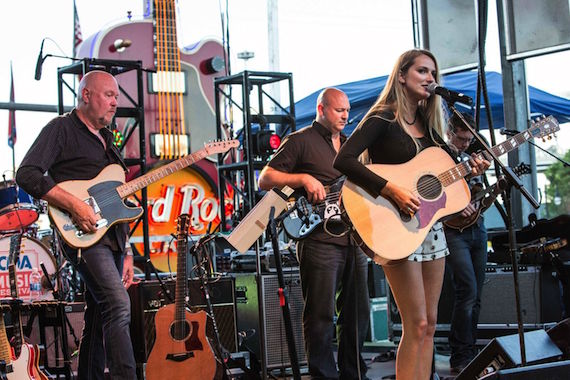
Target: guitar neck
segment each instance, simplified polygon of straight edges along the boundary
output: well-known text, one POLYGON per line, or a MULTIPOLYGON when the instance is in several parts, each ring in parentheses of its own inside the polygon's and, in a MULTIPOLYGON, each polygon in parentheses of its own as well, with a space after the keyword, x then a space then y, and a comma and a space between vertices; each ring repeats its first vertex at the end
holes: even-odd
POLYGON ((189 222, 190 218, 188 214, 181 214, 178 219, 177 250, 177 272, 175 296, 175 321, 185 321, 185 302, 187 283, 186 269, 187 261, 186 257, 187 255, 187 243, 189 222))
POLYGON ((160 71, 180 71, 180 61, 179 50, 177 40, 176 12, 174 0, 161 0, 154 2, 153 11, 153 27, 154 35, 155 67, 160 71))
MULTIPOLYGON (((515 149, 527 141, 535 137, 545 134, 550 134, 557 130, 558 124, 553 122, 551 116, 545 120, 535 123, 534 126, 513 136, 505 141, 490 148, 493 154, 498 157, 515 149), (550 121, 553 123, 552 130, 548 129, 550 121)), ((441 182, 444 186, 448 186, 469 174, 472 169, 468 161, 465 161, 440 174, 438 177, 441 182)), ((485 151, 478 154, 477 157, 481 159, 485 159, 489 160, 493 159, 489 153, 485 151)))
POLYGON ((117 187, 117 191, 122 200, 129 195, 134 193, 151 184, 200 160, 208 156, 206 149, 201 149, 200 151, 190 154, 152 171, 124 184, 117 187))

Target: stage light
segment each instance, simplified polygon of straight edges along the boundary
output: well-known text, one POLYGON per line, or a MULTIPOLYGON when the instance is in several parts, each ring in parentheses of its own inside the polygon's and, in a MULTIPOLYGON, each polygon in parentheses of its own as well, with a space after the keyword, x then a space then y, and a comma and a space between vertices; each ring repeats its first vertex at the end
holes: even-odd
POLYGON ((253 143, 252 149, 254 155, 266 157, 274 153, 281 143, 281 139, 274 131, 270 130, 261 130, 254 132, 252 137, 253 143))

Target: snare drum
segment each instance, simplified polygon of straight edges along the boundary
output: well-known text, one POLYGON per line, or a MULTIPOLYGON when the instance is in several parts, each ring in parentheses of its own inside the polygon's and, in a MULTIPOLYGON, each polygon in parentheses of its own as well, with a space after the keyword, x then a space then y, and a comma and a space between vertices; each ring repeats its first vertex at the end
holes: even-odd
MULTIPOLYGON (((38 269, 43 275, 40 263, 43 263, 49 275, 56 273, 56 264, 55 260, 46 247, 39 241, 33 238, 25 236, 21 238, 21 247, 16 268, 16 274, 19 298, 25 300, 30 300, 29 278, 34 267, 38 269)), ((11 297, 8 267, 9 263, 10 243, 13 235, 4 237, 0 239, 0 298, 11 297)), ((53 295, 51 291, 42 287, 42 293, 38 300, 53 300, 53 295)))
POLYGON ((28 226, 36 222, 39 216, 39 210, 35 203, 33 198, 23 190, 17 186, 13 180, 0 182, 0 231, 5 233, 22 231, 28 226))

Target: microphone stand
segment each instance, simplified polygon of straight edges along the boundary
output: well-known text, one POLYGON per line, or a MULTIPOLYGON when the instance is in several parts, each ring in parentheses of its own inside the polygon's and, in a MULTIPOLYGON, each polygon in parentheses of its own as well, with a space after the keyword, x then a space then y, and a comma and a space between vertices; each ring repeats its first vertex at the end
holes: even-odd
POLYGON ((209 288, 208 274, 205 268, 208 260, 205 244, 214 239, 215 235, 207 235, 190 248, 190 252, 196 258, 196 266, 201 284, 202 291, 205 299, 207 308, 211 318, 214 335, 215 347, 223 369, 222 380, 229 380, 228 372, 229 370, 227 364, 230 357, 230 353, 223 345, 221 341, 219 332, 210 295, 209 288))
POLYGON ((503 197, 505 208, 507 212, 507 222, 509 241, 509 252, 511 256, 513 271, 516 310, 520 348, 521 362, 521 366, 526 366, 526 355, 522 317, 520 302, 520 296, 518 276, 518 259, 516 249, 516 237, 513 225, 514 224, 512 212, 511 197, 511 190, 513 186, 519 190, 536 210, 540 205, 524 187, 519 177, 513 172, 511 168, 504 165, 493 152, 492 150, 479 135, 475 130, 456 109, 453 101, 447 101, 447 106, 462 122, 465 126, 479 142, 486 152, 486 158, 491 157, 500 168, 509 184, 503 193, 503 197))
POLYGON ((270 210, 268 228, 271 237, 279 288, 278 293, 279 300, 283 315, 283 321, 285 326, 286 336, 288 346, 289 356, 293 373, 293 378, 296 380, 300 380, 301 378, 299 365, 292 325, 289 304, 289 294, 285 284, 278 241, 277 223, 292 212, 296 208, 293 207, 281 216, 276 218, 275 217, 275 208, 273 205, 270 210))

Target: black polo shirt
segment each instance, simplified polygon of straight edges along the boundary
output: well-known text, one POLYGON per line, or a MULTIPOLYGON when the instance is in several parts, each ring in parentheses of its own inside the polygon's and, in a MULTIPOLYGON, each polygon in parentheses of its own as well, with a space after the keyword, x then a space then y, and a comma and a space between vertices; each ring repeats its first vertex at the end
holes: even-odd
MULTIPOLYGON (((336 154, 332 141, 332 133, 319 123, 314 121, 312 125, 292 133, 286 137, 281 145, 268 164, 271 168, 288 173, 304 173, 309 174, 314 177, 322 183, 326 185, 331 183, 343 175, 342 173, 335 169, 333 165, 336 154)), ((315 240, 334 242, 335 244, 346 245, 350 242, 348 236, 337 238, 332 237, 323 231, 322 226, 320 226, 308 237, 315 240)), ((346 136, 341 133, 340 137, 342 146, 346 140, 346 136)), ((303 192, 303 189, 295 189, 296 191, 303 192)))

